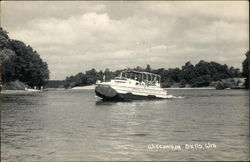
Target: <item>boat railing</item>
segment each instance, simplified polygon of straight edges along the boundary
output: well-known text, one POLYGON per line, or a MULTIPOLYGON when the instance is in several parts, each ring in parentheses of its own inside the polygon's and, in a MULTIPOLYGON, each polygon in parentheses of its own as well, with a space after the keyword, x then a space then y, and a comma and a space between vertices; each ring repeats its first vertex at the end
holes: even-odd
POLYGON ((147 72, 143 72, 132 70, 124 70, 126 71, 122 71, 120 75, 120 78, 123 78, 132 79, 143 83, 144 82, 147 86, 152 85, 150 86, 159 84, 160 86, 161 80, 161 76, 157 74, 147 72))

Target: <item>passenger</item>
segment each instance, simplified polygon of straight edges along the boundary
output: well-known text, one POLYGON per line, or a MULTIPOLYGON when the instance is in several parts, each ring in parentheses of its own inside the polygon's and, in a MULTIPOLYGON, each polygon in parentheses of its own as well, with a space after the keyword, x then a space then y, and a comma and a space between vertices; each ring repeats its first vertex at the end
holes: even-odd
POLYGON ((158 81, 156 81, 155 85, 160 87, 160 85, 158 81))

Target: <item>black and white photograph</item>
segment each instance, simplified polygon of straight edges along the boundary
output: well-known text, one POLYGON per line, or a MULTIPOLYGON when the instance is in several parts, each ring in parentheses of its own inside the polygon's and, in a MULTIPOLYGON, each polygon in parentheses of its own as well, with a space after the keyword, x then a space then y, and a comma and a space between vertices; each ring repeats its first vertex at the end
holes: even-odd
POLYGON ((11 1, 5 0, 0 2, 0 99, 1 121, 1 161, 147 161, 250 161, 249 122, 249 77, 250 65, 249 42, 249 1, 243 1, 55 1, 11 1))

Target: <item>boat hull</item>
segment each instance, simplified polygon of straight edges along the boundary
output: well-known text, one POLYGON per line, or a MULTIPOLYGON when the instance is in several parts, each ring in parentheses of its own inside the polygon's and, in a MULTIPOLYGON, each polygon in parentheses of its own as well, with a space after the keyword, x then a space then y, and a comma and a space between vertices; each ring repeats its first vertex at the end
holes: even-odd
POLYGON ((117 93, 114 89, 107 85, 97 85, 95 89, 95 92, 97 96, 103 98, 103 100, 122 100, 121 96, 117 93))
POLYGON ((155 95, 150 94, 146 95, 142 95, 134 94, 130 92, 122 93, 120 93, 109 85, 100 84, 96 86, 95 91, 96 95, 104 100, 116 101, 131 100, 146 100, 159 99, 163 99, 162 97, 158 97, 155 95))

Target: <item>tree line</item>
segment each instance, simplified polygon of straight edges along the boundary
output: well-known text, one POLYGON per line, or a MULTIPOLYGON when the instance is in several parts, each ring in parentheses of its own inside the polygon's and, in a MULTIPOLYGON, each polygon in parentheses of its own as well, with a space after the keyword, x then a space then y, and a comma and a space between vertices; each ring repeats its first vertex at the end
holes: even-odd
POLYGON ((49 73, 48 64, 41 59, 37 51, 34 50, 31 46, 27 45, 21 41, 17 40, 13 40, 9 38, 8 33, 0 27, 0 70, 1 68, 0 82, 2 85, 9 82, 13 81, 18 80, 33 88, 34 86, 39 87, 44 86, 48 81, 49 77, 49 73))
MULTIPOLYGON (((239 68, 229 67, 225 64, 221 64, 213 61, 209 62, 202 60, 198 62, 198 63, 194 65, 189 61, 184 64, 181 68, 175 67, 177 68, 171 68, 167 69, 163 68, 156 69, 152 69, 149 63, 145 68, 138 66, 132 69, 134 70, 151 72, 161 75, 161 81, 162 87, 170 87, 177 84, 178 87, 205 87, 210 85, 214 81, 219 81, 223 79, 232 78, 246 77, 246 88, 249 84, 249 50, 246 54, 246 59, 242 62, 243 68, 243 72, 241 72, 239 68)), ((78 73, 78 74, 67 77, 64 81, 64 88, 71 88, 77 86, 83 86, 95 84, 97 80, 103 80, 103 76, 105 75, 105 80, 107 81, 114 77, 119 75, 121 71, 126 70, 126 69, 117 70, 112 72, 108 68, 104 71, 100 70, 99 72, 94 69, 89 70, 84 73, 82 72, 78 73)))

